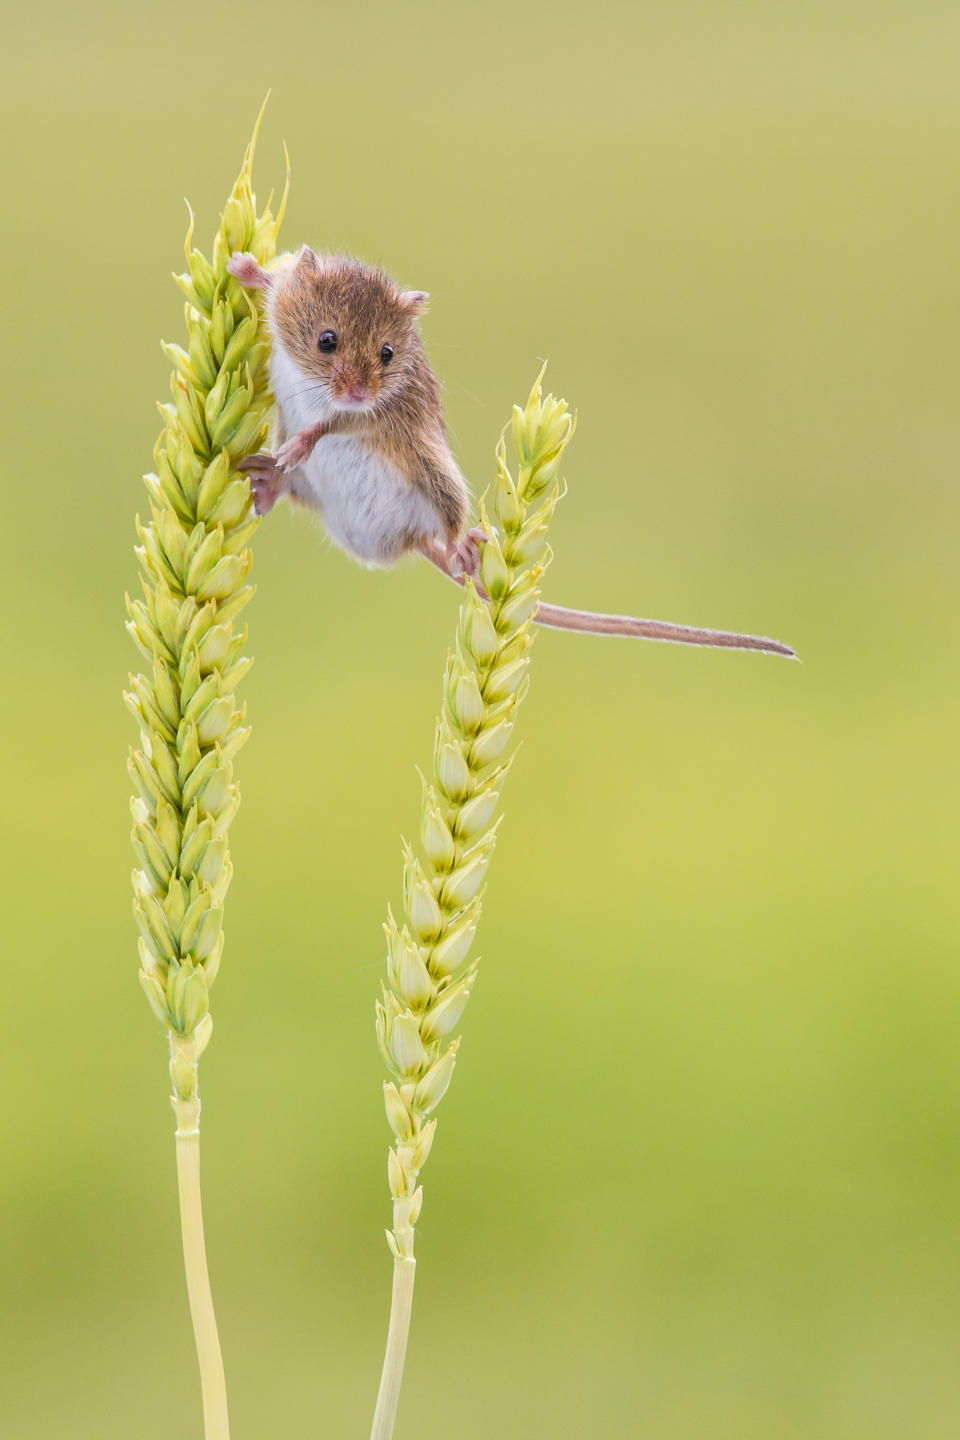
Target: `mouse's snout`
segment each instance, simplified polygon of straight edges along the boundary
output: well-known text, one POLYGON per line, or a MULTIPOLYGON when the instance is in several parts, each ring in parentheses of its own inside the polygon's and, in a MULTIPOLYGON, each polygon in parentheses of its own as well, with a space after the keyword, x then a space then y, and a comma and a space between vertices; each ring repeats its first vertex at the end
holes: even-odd
POLYGON ((360 366, 343 366, 338 368, 333 377, 331 387, 334 399, 340 404, 347 408, 367 405, 374 398, 379 387, 368 372, 360 366))

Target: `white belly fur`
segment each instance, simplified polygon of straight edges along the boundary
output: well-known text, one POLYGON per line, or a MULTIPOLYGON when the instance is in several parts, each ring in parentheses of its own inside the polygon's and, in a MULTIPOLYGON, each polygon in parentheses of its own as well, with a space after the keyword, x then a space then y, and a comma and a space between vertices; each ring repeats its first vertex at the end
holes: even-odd
POLYGON ((294 492, 318 508, 331 538, 362 564, 373 567, 390 565, 398 559, 413 535, 441 535, 442 527, 434 510, 381 458, 352 437, 334 435, 321 438, 310 457, 298 467, 294 492))
MULTIPOLYGON (((361 563, 370 567, 389 566, 398 559, 412 534, 443 537, 443 527, 435 511, 384 458, 349 435, 323 436, 307 459, 291 474, 292 490, 299 498, 318 509, 332 540, 361 563)), ((305 390, 305 378, 275 340, 271 358, 271 378, 288 437, 331 413, 320 397, 305 390)))

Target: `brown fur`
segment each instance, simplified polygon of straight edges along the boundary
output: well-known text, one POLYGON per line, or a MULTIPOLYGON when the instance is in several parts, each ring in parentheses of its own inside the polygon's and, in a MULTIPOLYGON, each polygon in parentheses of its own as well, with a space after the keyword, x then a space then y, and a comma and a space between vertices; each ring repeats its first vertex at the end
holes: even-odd
POLYGON ((344 257, 320 257, 304 246, 294 264, 273 274, 272 319, 283 345, 306 378, 324 382, 335 399, 357 384, 366 387, 375 406, 370 413, 339 412, 329 420, 329 433, 350 433, 386 457, 410 485, 421 492, 437 513, 450 539, 459 536, 467 515, 469 497, 466 484, 451 453, 447 439, 439 386, 425 356, 416 321, 427 297, 421 292, 404 291, 381 271, 344 257), (316 346, 324 330, 336 331, 337 351, 325 355, 316 346), (387 366, 380 359, 385 342, 395 351, 387 366))

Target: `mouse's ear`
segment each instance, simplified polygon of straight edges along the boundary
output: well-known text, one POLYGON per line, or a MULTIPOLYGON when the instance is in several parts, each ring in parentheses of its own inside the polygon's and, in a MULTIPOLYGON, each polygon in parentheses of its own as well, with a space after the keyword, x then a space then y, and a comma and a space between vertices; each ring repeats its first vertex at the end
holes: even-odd
POLYGON ((419 315, 426 309, 430 297, 428 292, 410 290, 406 290, 401 293, 401 301, 405 308, 415 315, 419 315))
POLYGON ((322 269, 320 258, 309 246, 303 245, 298 253, 296 269, 303 274, 320 273, 322 269))

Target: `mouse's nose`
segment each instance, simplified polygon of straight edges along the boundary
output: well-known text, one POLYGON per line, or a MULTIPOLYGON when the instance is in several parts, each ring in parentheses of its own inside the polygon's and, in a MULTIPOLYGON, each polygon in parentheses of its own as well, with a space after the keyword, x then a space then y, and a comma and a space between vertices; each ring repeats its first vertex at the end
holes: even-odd
POLYGON ((369 396, 366 387, 359 385, 353 385, 347 391, 347 397, 351 403, 359 404, 365 402, 369 396))

